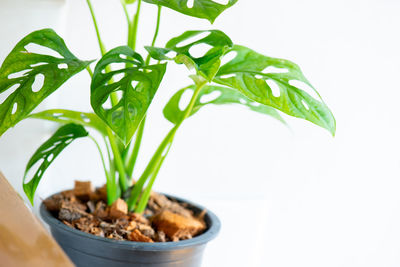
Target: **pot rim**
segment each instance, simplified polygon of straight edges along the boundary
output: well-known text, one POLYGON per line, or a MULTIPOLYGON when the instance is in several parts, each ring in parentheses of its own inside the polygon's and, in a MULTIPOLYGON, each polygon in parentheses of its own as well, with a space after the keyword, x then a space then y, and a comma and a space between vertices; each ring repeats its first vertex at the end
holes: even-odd
MULTIPOLYGON (((65 224, 55 217, 48 211, 43 202, 40 205, 40 213, 42 220, 46 222, 50 227, 56 227, 71 234, 75 235, 78 237, 92 239, 90 240, 101 242, 105 245, 123 249, 131 249, 149 251, 163 251, 176 250, 198 246, 207 243, 216 237, 219 232, 221 227, 221 223, 217 216, 214 213, 207 209, 205 220, 208 225, 208 229, 201 234, 191 239, 178 241, 179 242, 158 242, 150 243, 121 240, 117 240, 96 236, 70 227, 65 224)), ((181 198, 180 198, 166 194, 163 195, 180 202, 184 202, 197 209, 204 210, 202 206, 181 198)))

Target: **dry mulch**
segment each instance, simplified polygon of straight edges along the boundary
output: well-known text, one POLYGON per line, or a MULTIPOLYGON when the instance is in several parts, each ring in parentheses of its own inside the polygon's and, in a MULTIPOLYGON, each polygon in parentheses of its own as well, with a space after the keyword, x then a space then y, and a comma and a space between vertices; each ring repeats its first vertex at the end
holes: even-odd
POLYGON ((195 214, 185 203, 180 203, 174 200, 169 199, 164 195, 152 192, 146 211, 142 214, 128 212, 128 208, 126 202, 120 198, 110 206, 107 206, 107 195, 105 186, 93 190, 90 182, 85 182, 75 181, 75 186, 73 190, 68 190, 54 195, 43 201, 49 211, 65 224, 72 228, 98 236, 119 240, 126 240, 138 242, 166 242, 183 240, 191 238, 202 233, 206 228, 206 224, 204 220, 205 210, 199 214, 195 214))

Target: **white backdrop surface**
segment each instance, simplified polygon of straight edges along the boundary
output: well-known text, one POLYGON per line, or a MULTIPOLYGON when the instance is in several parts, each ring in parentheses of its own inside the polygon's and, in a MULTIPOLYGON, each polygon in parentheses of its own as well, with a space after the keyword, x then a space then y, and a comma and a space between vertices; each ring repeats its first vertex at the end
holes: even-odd
MULTIPOLYGON (((266 55, 291 59, 302 67, 304 73, 319 91, 337 119, 337 134, 334 139, 325 131, 307 122, 286 117, 290 128, 272 119, 236 106, 206 108, 183 124, 155 185, 156 190, 182 196, 204 205, 219 215, 223 226, 220 236, 208 246, 204 261, 204 267, 232 266, 315 267, 343 266, 350 267, 400 266, 400 152, 399 85, 400 69, 399 0, 342 0, 334 1, 300 0, 263 1, 257 0, 239 0, 237 5, 223 13, 211 27, 206 21, 189 18, 164 8, 158 45, 163 45, 170 38, 190 29, 220 29, 227 33, 235 43, 246 45, 266 55)), ((50 168, 38 190, 38 198, 72 186, 74 179, 92 179, 99 185, 105 181, 96 149, 90 141, 76 141, 50 168)), ((151 108, 138 170, 142 169, 171 125, 162 116, 162 107, 174 91, 188 84, 185 68, 171 66, 151 108)), ((40 140, 29 139, 24 127, 33 127, 36 122, 23 122, 0 139, 0 169, 12 180, 12 184, 21 192, 20 180, 29 155, 47 137, 42 132, 40 140)), ((84 59, 98 58, 99 54, 93 29, 85 2, 71 0, 64 11, 65 21, 60 30, 73 53, 84 59)), ((125 23, 118 1, 95 0, 94 4, 107 49, 120 45, 125 41, 125 23)), ((89 110, 89 81, 87 73, 82 72, 72 79, 45 103, 48 107, 59 107, 89 110)), ((143 9, 139 31, 139 47, 149 44, 153 33, 156 8, 146 4, 143 9)), ((45 27, 46 17, 37 14, 36 18, 20 17, 26 23, 45 27), (41 23, 32 22, 40 17, 41 23)), ((0 57, 1 61, 11 48, 9 40, 4 46, 2 34, 0 57)), ((14 17, 0 17, 2 31, 8 31, 15 25, 2 21, 14 17)), ((13 44, 24 35, 10 34, 13 44)), ((31 8, 32 15, 40 11, 31 8)))

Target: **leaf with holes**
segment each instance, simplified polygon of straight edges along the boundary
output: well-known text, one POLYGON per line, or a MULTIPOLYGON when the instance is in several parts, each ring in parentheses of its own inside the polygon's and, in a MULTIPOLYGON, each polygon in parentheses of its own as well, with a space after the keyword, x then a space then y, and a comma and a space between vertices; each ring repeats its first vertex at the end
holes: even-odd
MULTIPOLYGON (((268 115, 284 123, 286 123, 274 108, 267 106, 251 100, 234 89, 219 86, 207 85, 201 90, 190 115, 194 115, 201 108, 210 104, 218 105, 231 104, 239 104, 247 107, 251 110, 257 112, 268 115)), ((165 107, 163 111, 165 117, 171 122, 175 124, 179 123, 184 115, 184 111, 186 107, 179 107, 185 93, 189 93, 195 91, 195 86, 193 85, 180 90, 174 94, 165 107)))
POLYGON ((84 69, 91 62, 78 60, 68 49, 63 41, 51 28, 32 32, 20 41, 6 58, 0 69, 0 93, 9 94, 7 98, 0 104, 0 136, 8 129, 26 117, 36 106, 57 89, 66 81, 74 75, 84 69), (57 54, 57 56, 40 54, 46 50, 50 50, 50 54, 57 54), (41 52, 32 51, 37 49, 41 52))
POLYGON ((66 81, 74 75, 84 69, 90 62, 86 61, 81 61, 72 54, 65 45, 64 41, 51 29, 43 29, 45 30, 36 31, 28 35, 19 42, 4 61, 0 69, 0 93, 9 94, 7 98, 0 104, 0 135, 23 119, 42 101, 61 86, 66 81), (52 54, 57 54, 58 56, 37 53, 31 50, 36 48, 42 51, 50 50, 52 54))
POLYGON ((74 140, 79 138, 88 136, 88 132, 81 125, 73 124, 68 124, 61 127, 43 144, 39 147, 29 161, 26 167, 24 176, 23 181, 23 189, 33 206, 33 200, 35 192, 39 183, 45 172, 50 165, 61 152, 74 140), (28 173, 31 169, 35 172, 32 178, 27 183, 28 173), (39 165, 37 169, 32 167, 35 165, 39 165))
POLYGON ((333 136, 335 133, 336 123, 332 113, 316 91, 304 76, 298 66, 294 63, 287 60, 268 57, 260 54, 248 48, 241 46, 235 46, 225 57, 230 57, 231 53, 235 55, 233 59, 221 67, 213 81, 219 84, 236 89, 249 98, 259 103, 273 107, 289 115, 307 120, 328 130, 333 136))
POLYGON ((62 124, 74 123, 77 124, 95 129, 103 135, 107 135, 106 127, 108 126, 95 114, 93 113, 80 112, 62 109, 50 109, 52 110, 47 110, 29 115, 28 119, 29 118, 43 119, 44 120, 53 121, 62 124))
POLYGON ((238 0, 144 0, 145 2, 158 5, 164 6, 186 15, 199 18, 206 19, 213 23, 218 16, 225 10, 230 7, 234 5, 238 0))
POLYGON ((179 36, 172 39, 167 43, 165 48, 146 47, 147 50, 154 59, 159 60, 175 60, 176 63, 180 64, 184 64, 190 69, 195 68, 198 74, 211 81, 219 69, 221 62, 221 58, 233 45, 231 39, 221 31, 217 30, 210 30, 208 31, 188 31, 179 36), (169 56, 172 52, 173 56, 169 56))
POLYGON ((161 64, 146 66, 141 56, 125 45, 111 50, 103 56, 96 66, 92 80, 91 87, 91 104, 96 114, 107 123, 110 127, 121 139, 125 144, 129 143, 139 124, 145 115, 161 82, 166 69, 166 64, 161 64), (122 93, 121 98, 117 104, 113 106, 107 106, 110 97, 113 92, 122 93), (105 73, 106 67, 114 64, 123 65, 118 69, 105 73))

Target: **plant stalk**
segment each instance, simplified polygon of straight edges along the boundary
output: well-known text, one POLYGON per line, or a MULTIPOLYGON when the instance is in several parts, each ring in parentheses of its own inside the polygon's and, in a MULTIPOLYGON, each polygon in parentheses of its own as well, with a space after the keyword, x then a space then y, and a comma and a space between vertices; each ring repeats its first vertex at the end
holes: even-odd
MULTIPOLYGON (((173 141, 176 132, 184 120, 189 117, 193 109, 195 103, 201 90, 208 82, 204 81, 197 85, 197 86, 188 105, 182 118, 170 131, 159 146, 147 166, 142 175, 136 183, 127 202, 129 210, 135 209, 136 202, 138 201, 144 185, 150 176, 152 176, 151 180, 155 180, 157 174, 162 164, 168 153, 173 141)), ((155 181, 150 181, 138 204, 137 209, 141 208, 139 212, 143 212, 149 198, 152 186, 155 181)))
POLYGON ((119 180, 122 191, 123 192, 124 192, 128 189, 128 185, 126 173, 125 169, 116 140, 112 132, 108 127, 107 129, 108 136, 110 143, 111 149, 113 153, 114 157, 114 161, 116 165, 119 175, 119 180))
MULTIPOLYGON (((107 51, 101 38, 99 29, 97 21, 92 4, 90 0, 86 0, 88 6, 91 14, 92 19, 95 29, 98 42, 101 54, 103 56, 105 55, 107 51)), ((112 106, 115 106, 118 102, 118 98, 116 94, 115 93, 111 93, 110 97, 112 106)), ((111 70, 109 66, 106 67, 106 72, 108 72, 111 70)), ((93 74, 93 72, 91 76, 92 78, 93 74)), ((89 73, 90 74, 91 70, 89 73)))
MULTIPOLYGON (((139 126, 139 128, 137 134, 135 138, 134 145, 133 149, 127 164, 128 174, 128 178, 132 178, 134 167, 136 163, 141 144, 146 120, 146 116, 145 116, 139 126)), ((152 41, 151 46, 154 46, 157 39, 160 27, 161 17, 161 6, 158 6, 157 19, 156 23, 156 27, 152 41)), ((146 59, 145 63, 147 66, 150 62, 150 54, 149 54, 146 59)))
POLYGON ((132 25, 129 30, 130 32, 130 37, 131 37, 128 44, 134 51, 136 47, 137 36, 137 32, 138 28, 139 18, 141 6, 141 0, 138 0, 137 3, 137 8, 133 21, 132 25))

